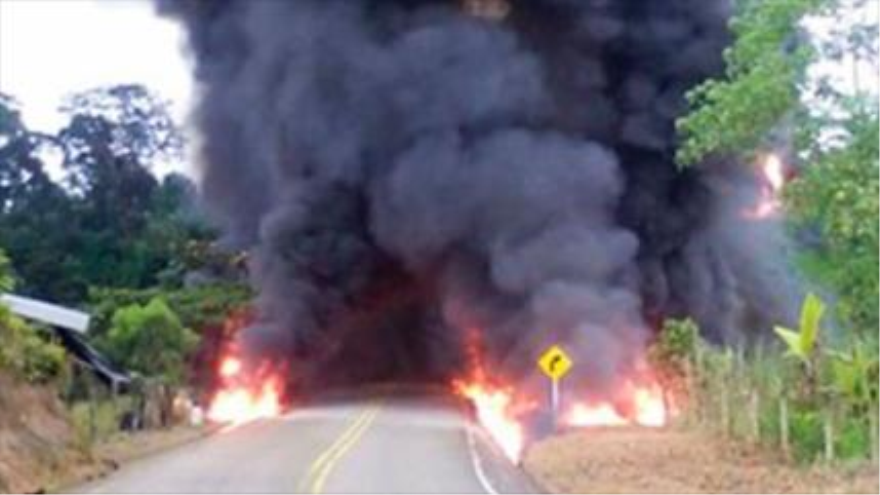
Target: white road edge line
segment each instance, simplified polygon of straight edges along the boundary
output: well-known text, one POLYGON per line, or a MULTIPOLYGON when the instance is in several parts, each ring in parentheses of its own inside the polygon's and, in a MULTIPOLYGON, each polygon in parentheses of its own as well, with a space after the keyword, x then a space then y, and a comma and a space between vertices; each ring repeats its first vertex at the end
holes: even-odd
POLYGON ((491 495, 499 495, 489 480, 484 470, 482 461, 477 451, 476 442, 474 438, 473 425, 467 423, 466 428, 466 434, 469 453, 477 479, 487 493, 491 495))

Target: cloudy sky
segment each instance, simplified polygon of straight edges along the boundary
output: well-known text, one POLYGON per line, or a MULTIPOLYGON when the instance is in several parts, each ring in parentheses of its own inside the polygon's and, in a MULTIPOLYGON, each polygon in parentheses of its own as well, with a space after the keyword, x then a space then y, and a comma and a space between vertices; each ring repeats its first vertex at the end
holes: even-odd
POLYGON ((139 0, 0 0, 0 91, 12 95, 22 104, 26 122, 31 128, 49 131, 54 130, 62 123, 56 109, 66 94, 99 86, 121 83, 142 83, 173 102, 175 113, 182 119, 191 99, 191 84, 187 62, 182 50, 183 32, 177 25, 154 15, 150 3, 139 0))

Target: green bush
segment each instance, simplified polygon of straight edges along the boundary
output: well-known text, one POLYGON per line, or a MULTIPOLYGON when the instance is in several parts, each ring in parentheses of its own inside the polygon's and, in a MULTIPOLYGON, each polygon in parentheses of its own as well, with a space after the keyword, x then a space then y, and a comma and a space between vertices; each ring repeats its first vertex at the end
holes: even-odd
POLYGON ((865 458, 870 455, 870 424, 861 418, 854 418, 846 417, 840 422, 842 423, 838 428, 840 431, 836 434, 835 441, 835 453, 838 458, 843 459, 865 458))
POLYGON ((217 283, 188 288, 170 290, 158 288, 142 290, 134 289, 121 289, 95 288, 90 291, 90 311, 93 316, 92 331, 95 335, 101 336, 110 330, 114 314, 122 307, 133 305, 143 305, 156 298, 162 298, 179 318, 183 325, 198 332, 205 326, 219 324, 234 310, 248 303, 252 297, 252 293, 247 286, 231 283, 217 283))
POLYGON ((824 446, 824 440, 823 419, 821 414, 817 410, 807 407, 802 407, 793 410, 790 416, 790 436, 792 448, 795 459, 801 462, 810 462, 814 460, 823 452, 824 446))
POLYGON ((7 292, 13 289, 14 284, 14 280, 11 274, 11 263, 4 251, 0 250, 0 292, 7 292))
POLYGON ((80 401, 70 405, 70 415, 74 428, 77 443, 81 449, 88 451, 97 442, 109 439, 120 432, 120 422, 125 411, 131 409, 131 401, 129 397, 120 396, 96 399, 88 401, 80 401))
POLYGON ((697 325, 690 319, 678 320, 671 319, 665 321, 663 328, 657 340, 651 347, 651 356, 653 360, 670 364, 678 364, 691 357, 699 340, 699 333, 697 325))
MULTIPOLYGON (((28 325, 21 319, 17 317, 4 305, 0 304, 0 364, 0 368, 34 383, 44 383, 60 377, 65 369, 65 350, 49 340, 47 335, 40 335, 40 330, 28 325)), ((8 257, 0 249, 0 293, 13 290, 14 282, 8 257)))
POLYGON ((66 357, 64 349, 55 343, 48 339, 48 333, 27 325, 24 321, 12 314, 7 307, 0 305, 0 368, 10 372, 32 383, 45 383, 56 379, 62 376, 66 368, 66 357))
POLYGON ((111 358, 128 369, 148 376, 161 378, 171 383, 178 383, 183 379, 185 359, 198 343, 198 336, 183 325, 178 317, 161 298, 155 298, 143 306, 137 304, 120 308, 114 314, 111 327, 107 333, 99 338, 98 344, 111 358))
POLYGON ((788 444, 793 458, 800 462, 810 462, 824 457, 826 450, 826 422, 830 422, 834 459, 865 459, 871 455, 878 408, 878 376, 880 372, 876 339, 852 338, 846 346, 823 339, 822 315, 825 304, 813 295, 806 298, 798 331, 776 327, 777 340, 735 351, 730 348, 712 346, 700 339, 698 328, 689 321, 668 321, 650 352, 652 362, 659 364, 660 369, 671 370, 670 363, 687 371, 690 403, 686 413, 690 423, 709 427, 730 436, 759 441, 769 446, 782 446, 781 409, 787 406, 788 444), (678 365, 684 359, 689 359, 686 367, 678 365))

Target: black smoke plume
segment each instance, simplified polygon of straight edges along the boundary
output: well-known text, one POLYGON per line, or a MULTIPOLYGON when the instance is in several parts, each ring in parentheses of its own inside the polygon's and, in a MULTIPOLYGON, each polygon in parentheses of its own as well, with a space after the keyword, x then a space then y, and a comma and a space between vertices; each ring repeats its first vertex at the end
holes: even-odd
POLYGON ((261 323, 245 337, 252 349, 290 360, 294 376, 303 384, 413 378, 421 380, 446 379, 463 371, 465 341, 478 339, 491 372, 527 384, 535 380, 535 358, 548 344, 560 342, 576 359, 573 385, 601 393, 636 365, 660 320, 670 316, 691 316, 717 341, 740 343, 791 317, 791 301, 784 289, 778 224, 745 220, 741 212, 757 199, 758 183, 748 167, 719 159, 682 172, 674 163, 675 121, 685 110, 685 91, 722 70, 730 6, 727 0, 209 0, 159 1, 160 11, 180 20, 187 29, 201 95, 195 118, 202 135, 202 189, 207 202, 234 242, 251 250, 261 323))

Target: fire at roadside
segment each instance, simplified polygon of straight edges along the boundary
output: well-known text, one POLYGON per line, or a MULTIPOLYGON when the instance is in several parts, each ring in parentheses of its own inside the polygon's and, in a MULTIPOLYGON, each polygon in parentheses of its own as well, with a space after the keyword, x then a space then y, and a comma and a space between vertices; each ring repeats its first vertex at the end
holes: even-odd
POLYGON ((285 374, 274 364, 266 362, 256 365, 246 362, 238 354, 233 347, 222 354, 218 362, 219 387, 212 394, 207 412, 207 418, 215 422, 236 425, 260 419, 276 417, 283 412, 285 374))
POLYGON ((513 459, 535 429, 528 417, 546 415, 546 388, 534 368, 536 356, 554 342, 566 348, 577 364, 563 385, 560 423, 571 426, 667 423, 674 408, 658 380, 644 366, 645 352, 665 318, 692 317, 711 342, 739 345, 771 335, 773 325, 793 322, 800 298, 796 284, 784 279, 786 240, 779 223, 779 190, 787 172, 781 160, 770 156, 757 173, 728 157, 713 157, 684 171, 676 162, 676 121, 687 109, 687 90, 723 71, 731 5, 728 0, 574 0, 310 0, 283 2, 156 0, 160 11, 185 26, 201 96, 193 119, 201 131, 202 189, 208 207, 223 226, 227 243, 247 251, 256 293, 255 320, 217 366, 221 377, 211 416, 234 420, 276 414, 285 392, 406 379, 446 385, 475 404, 478 417, 513 459), (479 361, 470 350, 474 333, 480 342, 479 361))
MULTIPOLYGON (((542 404, 550 398, 527 394, 486 371, 479 329, 469 328, 466 332, 464 351, 467 371, 451 382, 451 391, 470 402, 474 408, 475 417, 505 455, 514 463, 519 463, 527 444, 535 439, 534 416, 543 414, 546 423, 546 407, 542 404)), ((579 428, 633 426, 656 428, 664 427, 674 415, 681 397, 673 397, 645 364, 633 376, 623 379, 610 397, 598 399, 582 399, 576 390, 569 390, 573 398, 566 398, 553 421, 552 430, 579 428)), ((228 321, 234 327, 232 337, 217 362, 218 388, 212 394, 207 416, 211 421, 236 425, 260 419, 276 417, 284 410, 285 373, 282 366, 265 361, 255 366, 249 363, 237 350, 236 335, 244 321, 228 321)), ((781 212, 781 200, 779 194, 786 180, 785 167, 779 155, 769 154, 760 161, 757 170, 762 184, 757 202, 743 211, 743 218, 759 221, 772 219, 781 212)))
POLYGON ((514 463, 519 463, 527 444, 556 430, 579 428, 628 426, 665 427, 674 411, 674 400, 652 374, 646 371, 638 377, 625 380, 610 398, 584 399, 576 388, 566 389, 559 410, 554 418, 548 411, 550 385, 549 381, 544 394, 528 394, 487 373, 481 361, 477 361, 472 367, 468 378, 455 380, 452 385, 455 392, 472 403, 476 418, 504 454, 514 463))
MULTIPOLYGON (((565 401, 561 407, 552 429, 563 429, 632 426, 664 428, 683 404, 685 397, 674 396, 645 364, 639 374, 621 381, 611 398, 583 400, 578 397, 577 390, 572 390, 573 399, 565 401)), ((515 463, 519 463, 528 442, 538 438, 528 438, 527 417, 542 409, 541 402, 549 403, 549 383, 544 397, 525 397, 512 387, 488 376, 482 361, 478 333, 470 329, 466 351, 471 371, 467 380, 456 380, 453 384, 454 391, 474 404, 477 419, 508 458, 515 463)), ((761 158, 756 168, 761 191, 755 203, 743 210, 742 217, 751 221, 771 221, 782 213, 781 191, 787 180, 786 166, 779 155, 771 153, 761 158)))
MULTIPOLYGON (((465 379, 456 379, 451 385, 451 391, 472 403, 476 419, 506 456, 514 463, 518 463, 528 442, 537 440, 533 425, 536 416, 543 413, 542 403, 546 398, 529 396, 487 373, 481 361, 477 360, 465 379)), ((278 366, 267 363, 254 367, 246 364, 233 348, 224 352, 218 361, 217 370, 219 387, 212 394, 207 414, 209 420, 233 427, 256 420, 277 417, 284 411, 284 373, 278 366)), ((571 391, 573 399, 565 401, 554 428, 608 427, 634 425, 649 427, 664 427, 670 415, 669 400, 660 384, 648 375, 639 379, 626 381, 612 400, 578 400, 576 389, 571 391)))

